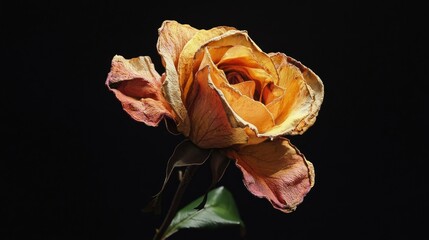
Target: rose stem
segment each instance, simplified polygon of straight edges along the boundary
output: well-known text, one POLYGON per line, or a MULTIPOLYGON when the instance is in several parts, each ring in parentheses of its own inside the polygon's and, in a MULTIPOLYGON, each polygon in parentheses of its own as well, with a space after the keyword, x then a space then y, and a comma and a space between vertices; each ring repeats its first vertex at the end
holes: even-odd
POLYGON ((154 237, 153 240, 158 240, 162 239, 163 235, 167 229, 174 217, 176 213, 185 190, 189 183, 199 166, 200 165, 193 165, 187 167, 183 176, 182 180, 181 180, 173 198, 173 199, 167 214, 163 222, 160 227, 156 232, 154 237))

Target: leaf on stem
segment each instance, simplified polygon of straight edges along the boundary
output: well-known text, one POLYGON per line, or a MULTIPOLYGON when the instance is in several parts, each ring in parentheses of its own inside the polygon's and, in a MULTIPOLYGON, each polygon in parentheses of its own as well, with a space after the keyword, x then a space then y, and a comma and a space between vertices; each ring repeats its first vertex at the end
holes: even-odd
POLYGON ((198 228, 215 228, 229 226, 236 226, 240 227, 241 232, 244 233, 245 226, 240 216, 235 202, 231 193, 224 187, 221 186, 212 190, 208 193, 207 201, 203 209, 195 209, 201 202, 204 196, 200 197, 187 205, 179 211, 177 213, 162 238, 164 240, 181 229, 198 228))

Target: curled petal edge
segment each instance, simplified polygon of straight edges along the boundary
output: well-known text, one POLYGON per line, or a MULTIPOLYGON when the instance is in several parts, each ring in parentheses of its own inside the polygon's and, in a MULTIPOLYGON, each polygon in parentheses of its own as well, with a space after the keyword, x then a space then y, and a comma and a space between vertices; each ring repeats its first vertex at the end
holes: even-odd
POLYGON ((294 211, 314 185, 315 179, 315 174, 313 164, 305 159, 303 154, 285 138, 279 138, 272 141, 268 140, 262 143, 251 145, 246 145, 234 150, 228 152, 228 156, 235 160, 236 166, 242 171, 244 184, 249 191, 254 195, 261 198, 265 198, 271 203, 274 208, 286 213, 294 211))
POLYGON ((125 59, 123 56, 115 55, 112 60, 111 68, 105 83, 109 90, 113 92, 118 100, 120 101, 123 108, 134 120, 144 123, 149 126, 158 126, 160 121, 166 116, 175 120, 175 114, 168 103, 163 96, 161 87, 166 75, 161 76, 157 73, 151 60, 148 56, 129 59, 125 59))

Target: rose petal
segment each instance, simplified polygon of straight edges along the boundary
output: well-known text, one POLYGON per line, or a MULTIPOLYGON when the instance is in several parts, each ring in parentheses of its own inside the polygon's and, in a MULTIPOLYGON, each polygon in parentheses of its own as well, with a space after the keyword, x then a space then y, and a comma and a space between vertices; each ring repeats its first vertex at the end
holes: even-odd
POLYGON ((230 157, 236 160, 236 164, 243 174, 243 181, 248 190, 257 197, 265 198, 270 201, 273 207, 287 213, 293 211, 303 200, 314 184, 314 169, 312 164, 285 138, 279 138, 273 141, 267 141, 254 145, 247 145, 236 151, 231 151, 228 153, 230 157))
POLYGON ((232 74, 240 76, 243 80, 250 81, 254 81, 256 85, 256 92, 255 99, 259 101, 260 101, 262 89, 269 83, 272 82, 272 77, 264 70, 260 68, 253 68, 237 65, 222 65, 218 67, 218 68, 225 72, 226 76, 227 76, 228 82, 233 83, 235 82, 231 80, 232 74))
POLYGON ((211 82, 209 78, 209 68, 208 66, 197 72, 194 84, 191 98, 192 100, 188 107, 192 128, 189 136, 196 145, 202 148, 224 148, 236 144, 243 144, 247 142, 247 135, 243 128, 233 128, 230 123, 221 100, 216 91, 211 88, 213 84, 211 82))
POLYGON ((229 27, 220 26, 207 30, 202 29, 198 31, 189 41, 184 47, 180 55, 178 63, 179 80, 181 88, 183 92, 184 102, 188 94, 189 89, 192 85, 192 79, 193 61, 195 53, 209 40, 215 39, 226 32, 235 30, 235 28, 229 27))
MULTIPOLYGON (((250 125, 254 126, 254 130, 259 133, 263 133, 267 131, 273 127, 275 123, 271 114, 267 109, 264 104, 249 97, 239 92, 229 85, 230 84, 220 83, 217 87, 215 83, 215 85, 218 90, 222 92, 221 96, 225 103, 232 109, 236 116, 240 119, 242 123, 246 125, 250 125)), ((216 74, 211 74, 213 79, 217 78, 216 74)))
MULTIPOLYGON (((226 51, 225 52, 219 60, 220 61, 214 61, 218 66, 221 65, 237 65, 245 67, 256 68, 262 68, 262 67, 258 62, 258 61, 251 48, 243 46, 238 45, 236 46, 232 46, 226 51)), ((215 47, 211 47, 208 49, 210 49, 215 47)))
POLYGON ((261 103, 262 102, 266 105, 270 104, 272 101, 276 100, 285 95, 285 89, 274 84, 275 83, 269 82, 271 83, 266 84, 262 91, 261 99, 261 103))
POLYGON ((209 47, 220 46, 231 46, 240 45, 244 47, 247 47, 251 49, 253 54, 257 60, 258 65, 262 67, 273 79, 273 81, 277 81, 278 77, 276 69, 270 57, 260 49, 252 39, 248 35, 246 31, 229 31, 216 38, 213 39, 205 45, 209 47))
POLYGON ((193 72, 200 70, 198 69, 203 68, 207 65, 201 66, 201 62, 203 58, 206 53, 206 51, 208 51, 211 58, 211 62, 218 63, 229 49, 234 46, 215 46, 213 47, 203 47, 199 49, 198 50, 195 54, 193 64, 193 72))
POLYGON ((162 23, 162 26, 158 30, 159 37, 157 44, 157 48, 164 60, 168 60, 172 62, 175 67, 177 67, 180 55, 184 47, 188 42, 199 30, 194 28, 187 24, 181 24, 176 21, 167 20, 162 23))
POLYGON ((311 107, 310 114, 302 121, 300 123, 296 130, 300 134, 306 131, 309 127, 313 125, 319 112, 324 96, 324 87, 323 83, 319 77, 319 76, 314 73, 311 69, 304 66, 301 62, 294 59, 289 56, 287 59, 289 63, 293 64, 298 67, 301 71, 308 86, 311 90, 313 101, 311 107))
POLYGON ((309 69, 282 53, 270 54, 279 72, 279 81, 275 83, 286 90, 284 97, 280 97, 266 106, 274 116, 276 123, 276 127, 265 133, 259 136, 267 136, 271 137, 281 135, 289 134, 293 135, 297 134, 301 134, 313 124, 320 108, 323 98, 323 85, 319 77, 309 69))
POLYGON ((239 91, 229 84, 223 71, 218 69, 212 61, 211 62, 210 54, 207 47, 205 53, 202 58, 200 67, 210 66, 210 78, 214 85, 214 89, 218 92, 225 106, 228 106, 228 114, 232 114, 240 126, 248 126, 257 132, 264 132, 273 127, 274 123, 273 117, 264 104, 249 97, 239 92, 239 91))
POLYGON ((163 79, 156 71, 149 57, 145 57, 133 58, 128 60, 117 54, 112 60, 112 64, 111 69, 106 80, 106 85, 115 95, 121 103, 124 109, 131 117, 137 121, 143 122, 150 126, 157 126, 164 116, 174 118, 174 113, 167 102, 164 98, 161 91, 161 86, 163 79))
POLYGON ((240 92, 240 94, 244 95, 250 98, 253 98, 255 91, 255 82, 251 81, 245 81, 243 82, 231 85, 233 88, 240 92))
POLYGON ((253 98, 256 100, 261 101, 261 92, 269 82, 272 82, 275 78, 269 74, 269 72, 263 66, 259 64, 259 60, 251 48, 242 46, 234 46, 229 48, 217 63, 214 59, 213 61, 218 67, 220 69, 224 71, 227 77, 229 83, 235 83, 234 76, 237 76, 238 79, 246 80, 250 81, 254 81, 256 85, 256 94, 253 98))
POLYGON ((158 30, 159 36, 157 44, 157 48, 160 55, 166 71, 166 79, 163 85, 163 89, 165 97, 168 101, 178 116, 176 120, 177 120, 178 129, 186 136, 188 136, 190 126, 187 117, 187 112, 181 97, 181 89, 179 83, 179 76, 177 70, 177 65, 180 53, 181 53, 186 43, 196 34, 198 30, 186 24, 181 24, 175 21, 164 21, 162 25, 158 30))
POLYGON ((277 135, 288 134, 294 131, 301 120, 305 118, 310 110, 312 100, 311 93, 308 88, 303 76, 299 69, 295 66, 288 63, 279 66, 279 72, 280 80, 278 85, 285 89, 284 95, 267 105, 267 107, 273 115, 276 121, 277 127, 267 134, 277 135))
MULTIPOLYGON (((201 63, 207 50, 209 53, 210 59, 220 70, 224 71, 227 78, 232 75, 235 75, 245 81, 251 81, 255 83, 260 96, 261 89, 274 78, 258 63, 258 60, 249 47, 239 46, 216 46, 212 47, 208 47, 199 49, 194 58, 194 72, 201 68, 205 67, 208 63, 201 63)), ((243 81, 231 82, 229 78, 226 82, 233 84, 243 81)), ((251 98, 255 98, 252 95, 251 98)))

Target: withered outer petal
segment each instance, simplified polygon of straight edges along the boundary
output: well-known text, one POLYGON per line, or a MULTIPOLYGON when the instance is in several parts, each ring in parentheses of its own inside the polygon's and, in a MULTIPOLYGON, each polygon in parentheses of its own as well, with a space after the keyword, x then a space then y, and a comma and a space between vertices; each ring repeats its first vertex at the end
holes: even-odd
POLYGON ((272 141, 268 140, 258 144, 250 145, 242 145, 228 151, 227 153, 229 157, 235 160, 236 166, 243 172, 243 181, 248 190, 257 197, 265 198, 271 203, 273 207, 287 213, 294 211, 314 185, 315 179, 315 173, 313 164, 305 158, 305 157, 288 139, 280 137, 272 141))
POLYGON ((296 60, 291 57, 288 57, 288 61, 296 66, 300 69, 303 74, 305 80, 312 92, 313 102, 311 106, 311 110, 308 116, 300 122, 295 131, 290 134, 302 134, 310 127, 315 123, 317 117, 321 107, 324 97, 324 85, 322 81, 319 76, 314 73, 311 69, 305 66, 299 61, 296 60))
POLYGON ((119 55, 115 55, 112 60, 110 72, 109 72, 105 83, 108 89, 112 91, 121 103, 123 108, 134 120, 142 122, 150 126, 158 126, 159 122, 166 116, 173 119, 175 118, 175 114, 161 92, 161 86, 164 76, 160 76, 156 71, 149 56, 127 59, 119 55))
POLYGON ((177 66, 178 60, 183 48, 186 44, 198 31, 198 30, 187 24, 181 24, 176 21, 170 20, 166 20, 158 30, 159 37, 157 44, 157 50, 161 57, 162 62, 165 68, 166 79, 163 84, 162 89, 164 96, 174 110, 177 115, 176 122, 178 130, 186 136, 189 135, 190 126, 189 119, 187 115, 187 111, 182 101, 182 92, 179 83, 179 75, 177 71, 177 66))
MULTIPOLYGON (((289 79, 289 81, 299 81, 294 83, 301 85, 297 93, 299 95, 290 95, 292 94, 287 87, 285 88, 286 92, 283 100, 287 100, 295 103, 280 111, 288 111, 288 116, 281 122, 277 122, 276 126, 272 129, 264 133, 257 135, 260 137, 266 137, 273 138, 278 136, 303 134, 308 128, 314 124, 322 103, 324 95, 324 86, 320 78, 312 70, 305 66, 300 62, 282 53, 277 52, 268 54, 273 60, 279 73, 279 76, 284 77, 282 71, 289 71, 288 69, 296 71, 299 77, 295 79, 289 79)), ((286 79, 279 79, 280 81, 280 87, 286 87, 281 84, 286 79)))
POLYGON ((190 135, 191 140, 198 146, 202 148, 224 148, 239 144, 246 144, 248 138, 244 129, 239 127, 233 127, 229 121, 227 113, 224 108, 223 104, 218 94, 214 89, 213 83, 210 78, 210 67, 206 66, 197 72, 194 82, 192 96, 189 97, 193 99, 188 107, 188 111, 192 125, 190 135))
POLYGON ((179 131, 188 137, 191 128, 186 106, 185 105, 187 93, 186 84, 192 85, 193 74, 187 70, 192 69, 192 60, 196 50, 203 44, 210 39, 234 28, 220 26, 207 30, 203 29, 199 30, 192 27, 187 24, 181 24, 176 21, 164 21, 159 31, 159 37, 157 47, 162 59, 166 72, 167 78, 163 85, 163 90, 164 94, 176 112, 178 116, 177 126, 179 131), (185 81, 189 79, 189 83, 185 83, 185 81))

